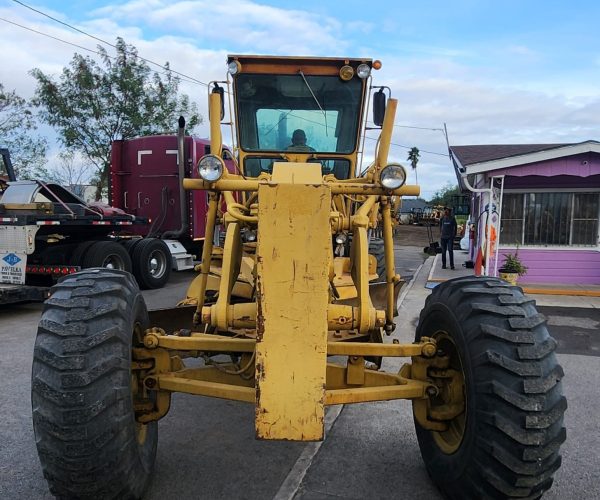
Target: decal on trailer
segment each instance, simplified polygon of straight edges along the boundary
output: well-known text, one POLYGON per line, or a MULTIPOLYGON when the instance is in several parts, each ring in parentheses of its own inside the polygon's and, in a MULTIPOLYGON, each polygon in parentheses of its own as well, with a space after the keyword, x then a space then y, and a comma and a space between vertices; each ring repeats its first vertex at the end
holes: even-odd
POLYGON ((17 256, 16 254, 12 253, 11 253, 2 258, 4 259, 3 260, 11 266, 15 265, 22 260, 22 259, 17 256))
POLYGON ((0 264, 0 283, 17 284, 25 284, 25 278, 26 254, 17 254, 13 252, 10 252, 1 257, 0 264))

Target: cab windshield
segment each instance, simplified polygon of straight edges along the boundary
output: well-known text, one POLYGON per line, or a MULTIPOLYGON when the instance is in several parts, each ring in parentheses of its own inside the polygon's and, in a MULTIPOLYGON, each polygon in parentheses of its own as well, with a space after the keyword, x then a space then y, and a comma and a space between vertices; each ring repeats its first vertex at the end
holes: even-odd
POLYGON ((343 81, 337 76, 304 76, 299 73, 291 75, 240 74, 236 81, 236 89, 238 108, 238 123, 240 131, 240 145, 243 150, 253 152, 261 151, 331 153, 349 154, 355 151, 359 125, 359 114, 362 96, 362 80, 355 78, 349 81, 343 81))

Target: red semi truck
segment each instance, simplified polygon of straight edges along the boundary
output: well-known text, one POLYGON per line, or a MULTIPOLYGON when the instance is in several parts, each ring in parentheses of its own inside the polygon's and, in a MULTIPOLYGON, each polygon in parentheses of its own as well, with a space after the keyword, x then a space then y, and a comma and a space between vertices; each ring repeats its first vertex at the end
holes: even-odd
MULTIPOLYGON (((126 140, 113 141, 111 161, 111 205, 137 217, 147 218, 151 223, 133 228, 135 233, 146 238, 159 238, 165 242, 171 253, 173 269, 180 270, 193 268, 193 258, 199 258, 204 240, 207 208, 207 196, 205 191, 185 192, 182 187, 182 178, 187 177, 198 178, 196 166, 200 158, 210 152, 210 140, 189 136, 183 136, 183 123, 180 118, 179 134, 149 136, 126 140)), ((230 151, 224 147, 223 156, 228 169, 233 173, 235 167, 230 151)))

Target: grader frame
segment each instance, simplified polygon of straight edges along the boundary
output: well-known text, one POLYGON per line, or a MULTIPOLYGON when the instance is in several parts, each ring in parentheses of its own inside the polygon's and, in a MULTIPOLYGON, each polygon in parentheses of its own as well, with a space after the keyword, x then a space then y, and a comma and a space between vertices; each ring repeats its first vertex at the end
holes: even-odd
MULTIPOLYGON (((263 439, 322 440, 325 405, 397 399, 413 399, 424 428, 444 429, 444 423, 428 421, 426 409, 427 396, 438 391, 426 376, 412 377, 409 364, 398 375, 368 368, 364 358, 409 357, 432 361, 437 351, 435 340, 426 338, 415 344, 382 344, 380 330, 393 331, 397 295, 401 279, 395 272, 392 232, 392 197, 419 194, 419 186, 404 186, 390 191, 378 181, 382 169, 386 166, 397 102, 390 98, 385 114, 377 157, 363 175, 341 181, 330 175, 322 176, 321 165, 307 160, 321 158, 318 153, 282 153, 282 162, 274 161, 272 174, 250 179, 223 171, 222 178, 212 184, 200 179, 184 179, 184 188, 207 190, 209 202, 207 230, 199 276, 188 294, 188 303, 196 303, 192 328, 169 330, 154 324, 143 336, 144 349, 134 350, 135 363, 153 361, 151 369, 143 372, 144 387, 157 393, 156 406, 150 410, 146 403, 137 414, 138 422, 149 422, 167 414, 171 392, 182 392, 256 403, 256 435, 263 439), (378 224, 378 212, 383 228, 386 267, 384 308, 375 308, 369 293, 370 273, 367 232, 378 224), (259 230, 254 262, 255 299, 232 302, 232 294, 239 276, 244 249, 240 233, 244 226, 259 230), (222 216, 227 227, 217 299, 211 306, 205 303, 207 283, 213 258, 213 231, 223 196, 227 209, 222 216), (184 368, 181 357, 200 353, 225 353, 239 359, 239 364, 209 364, 200 368, 184 368), (332 237, 341 231, 351 233, 350 257, 333 257, 332 237), (337 300, 334 279, 345 281, 344 296, 352 300, 337 300), (347 356, 346 366, 327 362, 327 356, 347 356), (240 203, 233 198, 233 191, 245 192, 246 203, 240 203)), ((335 74, 350 61, 236 57, 229 59, 254 73, 307 74, 335 74)), ((221 151, 221 92, 210 93, 211 151, 221 151)), ((367 80, 363 81, 361 105, 365 102, 369 90, 367 80)), ((356 167, 359 140, 353 152, 346 155, 356 167)), ((352 61, 353 65, 372 64, 370 60, 352 61)))

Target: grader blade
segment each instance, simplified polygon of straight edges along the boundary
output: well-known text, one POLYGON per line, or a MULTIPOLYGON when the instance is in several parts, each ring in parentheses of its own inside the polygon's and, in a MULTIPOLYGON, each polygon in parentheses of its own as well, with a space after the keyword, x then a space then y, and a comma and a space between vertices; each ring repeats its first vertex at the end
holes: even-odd
POLYGON ((273 184, 259 187, 259 222, 260 237, 257 252, 257 282, 258 308, 256 354, 256 433, 259 439, 322 440, 324 432, 324 406, 328 325, 327 318, 329 287, 328 275, 331 259, 331 234, 329 218, 332 192, 321 181, 320 164, 276 164, 273 175, 273 184))

